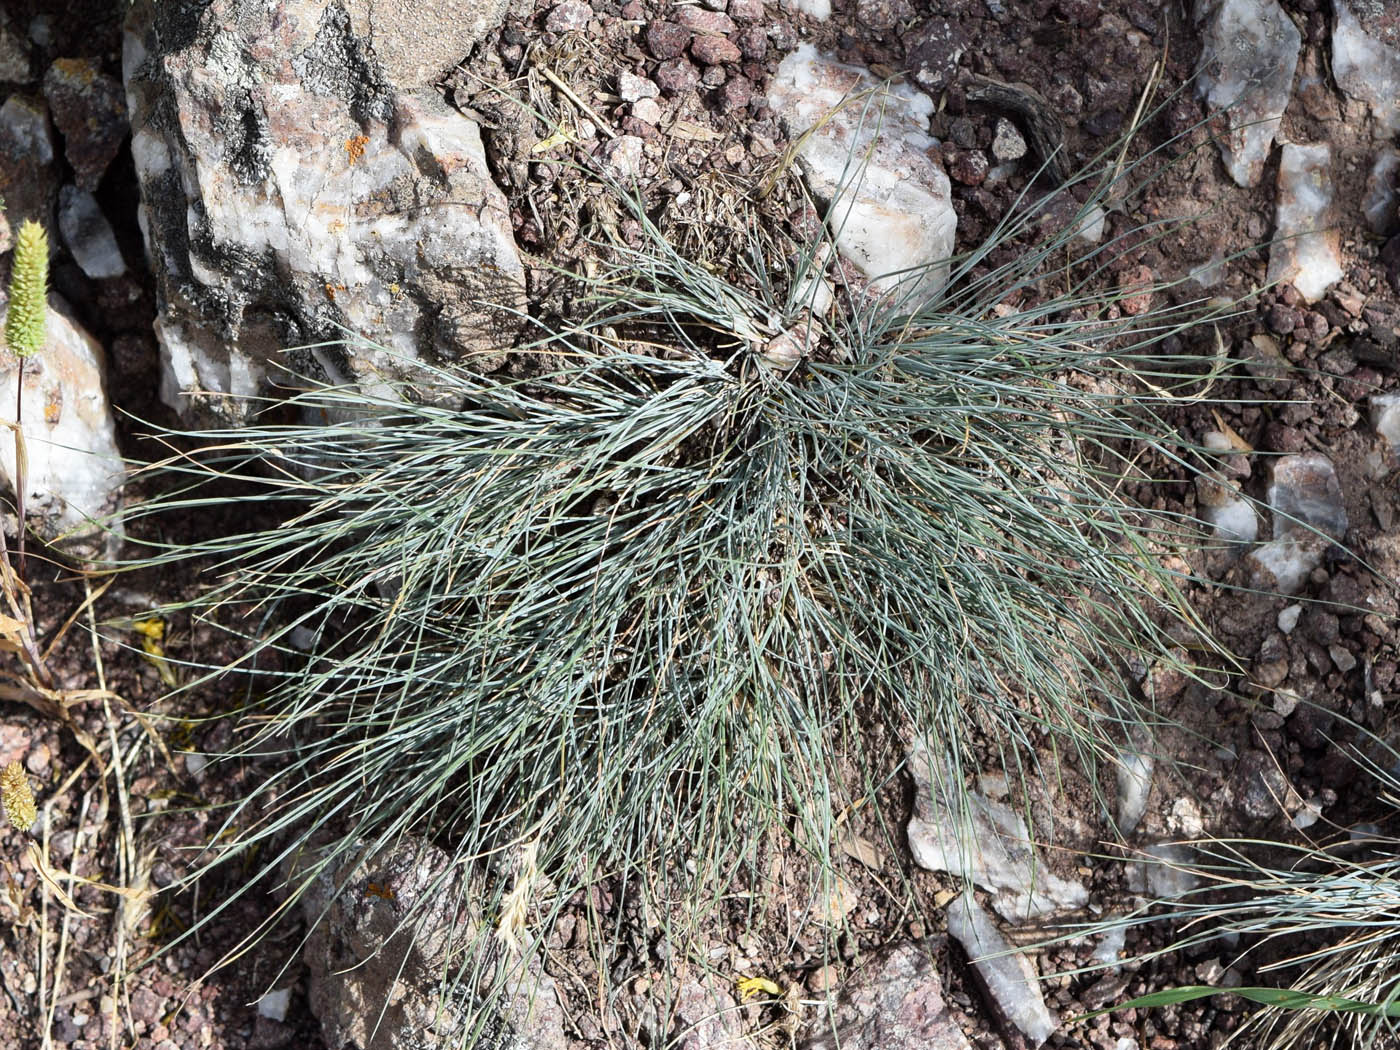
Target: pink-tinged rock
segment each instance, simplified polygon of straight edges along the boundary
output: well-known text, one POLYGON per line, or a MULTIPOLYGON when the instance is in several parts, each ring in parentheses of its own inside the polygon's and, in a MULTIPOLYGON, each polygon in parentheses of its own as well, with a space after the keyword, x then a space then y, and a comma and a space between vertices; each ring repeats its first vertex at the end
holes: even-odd
POLYGON ((672 16, 676 22, 696 34, 726 35, 736 31, 735 22, 726 14, 690 5, 673 7, 672 16))
POLYGON ((695 89, 700 81, 700 74, 694 65, 684 57, 676 57, 660 64, 653 78, 662 91, 669 95, 678 95, 695 89))
POLYGON ((956 1021, 948 1011, 935 957, 944 950, 943 938, 932 938, 912 944, 902 944, 878 953, 838 985, 834 1008, 815 1010, 811 1033, 802 1050, 890 1050, 894 1048, 918 1048, 922 1050, 972 1050, 956 1021))
POLYGON ((726 10, 731 18, 738 21, 760 21, 765 15, 762 0, 730 0, 726 10))
POLYGON ((552 8, 545 22, 546 30, 553 33, 575 32, 585 29, 594 15, 593 8, 582 0, 564 0, 552 8))
POLYGON ((1339 233, 1334 224, 1334 188, 1331 171, 1331 154, 1328 145, 1321 143, 1313 145, 1287 145, 1283 147, 1279 170, 1274 241, 1271 248, 1267 277, 1270 284, 1290 284, 1309 303, 1318 301, 1343 275, 1339 233))
POLYGON ((675 22, 660 19, 656 19, 648 24, 644 36, 648 52, 654 57, 661 60, 669 60, 682 55, 691 38, 691 32, 675 22))
POLYGON ((699 35, 691 42, 691 54, 700 63, 709 66, 715 66, 738 62, 742 56, 740 49, 725 37, 709 35, 699 35))

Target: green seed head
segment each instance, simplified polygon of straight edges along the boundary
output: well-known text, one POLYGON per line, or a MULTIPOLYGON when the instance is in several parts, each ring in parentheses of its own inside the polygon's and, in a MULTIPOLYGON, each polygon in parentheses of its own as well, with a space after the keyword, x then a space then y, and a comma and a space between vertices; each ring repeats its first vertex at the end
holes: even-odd
POLYGON ((6 346, 21 359, 38 353, 44 346, 47 305, 48 245, 47 235, 41 224, 27 219, 21 226, 16 237, 8 306, 4 330, 6 346))

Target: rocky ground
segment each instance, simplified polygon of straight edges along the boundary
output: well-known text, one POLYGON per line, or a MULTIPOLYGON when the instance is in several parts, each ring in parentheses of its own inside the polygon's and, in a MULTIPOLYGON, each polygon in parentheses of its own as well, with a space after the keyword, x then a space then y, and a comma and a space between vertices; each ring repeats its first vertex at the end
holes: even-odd
MULTIPOLYGON (((1033 946, 1056 919, 1117 913, 1141 896, 1181 892, 1170 867, 1132 864, 1135 851, 1171 859, 1171 841, 1211 834, 1293 839, 1376 818, 1376 804, 1333 746, 1355 724, 1386 733, 1397 687, 1400 252, 1395 194, 1400 24, 1385 5, 1263 0, 1155 4, 1140 0, 791 0, 448 2, 387 25, 354 1, 338 19, 307 0, 159 6, 90 0, 16 0, 0 16, 0 183, 9 222, 40 215, 58 235, 52 286, 65 305, 65 358, 40 380, 60 420, 100 355, 115 416, 70 439, 140 460, 157 456, 141 421, 172 422, 171 402, 204 421, 237 415, 218 395, 259 391, 276 347, 310 341, 334 321, 392 341, 406 331, 440 355, 490 370, 519 367, 498 346, 521 332, 507 315, 462 306, 461 287, 547 322, 571 309, 571 285, 550 268, 583 269, 607 243, 640 244, 641 225, 616 203, 621 182, 683 255, 734 276, 754 237, 780 259, 808 244, 841 173, 829 161, 875 138, 833 102, 891 76, 872 194, 853 203, 890 222, 871 238, 852 228, 811 288, 813 314, 843 308, 832 290, 976 246, 1022 194, 1044 195, 1146 118, 1123 156, 1150 185, 1082 231, 1119 247, 1101 280, 1131 293, 1154 280, 1156 304, 1214 295, 1244 304, 1238 316, 1180 339, 1182 351, 1219 351, 1245 369, 1172 415, 1182 437, 1222 451, 1218 464, 1140 463, 1143 502, 1212 521, 1221 543, 1192 564, 1197 615, 1243 663, 1201 680, 1139 667, 1162 714, 1193 728, 1163 736, 1174 762, 1128 753, 1112 826, 1074 783, 1039 800, 1030 831, 994 775, 977 783, 976 814, 1009 848, 970 868, 946 834, 946 805, 914 769, 887 800, 910 823, 907 843, 856 816, 841 847, 850 862, 824 911, 842 931, 827 955, 780 871, 760 912, 735 904, 681 954, 656 936, 616 885, 569 904, 553 933, 534 1017, 515 1019, 523 1047, 831 1046, 880 1048, 1047 1045, 1122 1050, 1221 1045, 1244 1016, 1232 998, 1073 1022, 1087 1011, 1172 984, 1252 982, 1254 962, 1221 949, 1118 964, 1165 941, 1157 928, 1011 955, 1008 991, 968 962, 1003 938, 1033 946), (978 912, 958 908, 959 873, 979 885, 978 912), (742 1002, 734 978, 765 977, 774 987, 742 1002), (279 273, 248 264, 272 244, 288 262, 279 273), (1088 852, 1028 851, 1020 837, 1088 852), (261 208, 263 185, 277 185, 278 209, 261 208), (602 922, 617 934, 608 952, 593 933, 602 922)), ((217 883, 195 895, 162 894, 257 771, 205 763, 231 733, 218 681, 170 699, 168 682, 226 654, 221 634, 175 621, 156 647, 145 614, 199 585, 191 576, 118 576, 95 606, 105 626, 87 631, 82 580, 42 562, 33 580, 48 631, 77 616, 53 657, 63 689, 106 688, 115 699, 74 709, 108 776, 102 778, 74 733, 13 702, 0 713, 0 764, 20 759, 41 789, 40 841, 53 868, 149 891, 130 906, 95 886, 67 884, 78 914, 46 894, 15 831, 0 841, 6 872, 0 1046, 309 1048, 369 1038, 352 1003, 383 974, 334 983, 337 949, 290 923, 226 968, 206 973, 277 905, 255 893, 164 952, 176 933, 220 902, 217 883)), ((336 922, 369 936, 424 889, 424 872, 391 859, 364 876, 382 889, 336 922)), ((93 514, 116 497, 106 473, 78 476, 60 461, 42 485, 72 484, 93 514)), ((324 355, 298 363, 336 378, 362 374, 376 362, 324 355)), ((214 508, 159 535, 177 541, 229 527, 214 508)), ((376 1046, 436 1045, 423 1021, 376 1046)), ((1043 228, 1071 222, 1072 199, 1043 228)))

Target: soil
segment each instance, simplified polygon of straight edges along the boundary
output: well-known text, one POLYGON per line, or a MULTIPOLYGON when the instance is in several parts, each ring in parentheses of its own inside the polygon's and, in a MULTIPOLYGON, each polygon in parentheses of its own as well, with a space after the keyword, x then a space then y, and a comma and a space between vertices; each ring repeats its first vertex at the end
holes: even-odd
MULTIPOLYGON (((1329 9, 1317 0, 1284 0, 1305 41, 1297 77, 1322 79, 1296 95, 1283 121, 1287 140, 1331 144, 1346 278, 1310 307, 1290 287, 1263 289, 1276 196, 1277 150, 1258 188, 1242 189, 1228 180, 1187 81, 1198 65, 1199 39, 1184 3, 1131 0, 834 0, 831 20, 818 23, 771 3, 729 0, 740 55, 718 48, 709 66, 668 57, 667 0, 515 0, 504 23, 441 85, 447 99, 481 122, 492 170, 511 203, 517 241, 530 267, 531 312, 544 319, 570 310, 571 286, 545 267, 581 268, 609 235, 638 242, 636 222, 620 215, 597 171, 612 130, 644 140, 640 190, 647 209, 683 254, 737 275, 753 229, 762 229, 776 258, 797 251, 819 222, 788 166, 761 195, 788 144, 762 97, 778 62, 802 41, 885 76, 913 72, 938 103, 933 128, 953 178, 960 250, 975 246, 1023 192, 1046 193, 1053 182, 1028 163, 993 180, 984 175, 999 120, 1018 115, 978 101, 977 76, 1030 86, 1061 116, 1071 170, 1116 146, 1146 93, 1150 115, 1127 150, 1152 184, 1107 222, 1123 247, 1102 281, 1140 273, 1168 282, 1218 262, 1216 283, 1183 285, 1166 296, 1218 295, 1245 303, 1239 316, 1181 340, 1183 352, 1220 342, 1238 358, 1259 334, 1274 339, 1296 371, 1222 381, 1209 401, 1182 404, 1168 420, 1190 442, 1225 426, 1262 454, 1320 449, 1334 461, 1346 497, 1350 532, 1303 592, 1335 606, 1310 606, 1287 637, 1275 625, 1290 600, 1215 586, 1242 581, 1222 552, 1200 553, 1190 594, 1199 618, 1240 662, 1200 681, 1148 667, 1147 686, 1165 717, 1194 731, 1167 730, 1160 745, 1180 763, 1158 775, 1145 827, 1131 843, 1204 832, 1297 839, 1280 812, 1255 817, 1247 799, 1276 765, 1301 798, 1324 804, 1325 826, 1380 819, 1373 789, 1339 757, 1358 725, 1385 735, 1398 688, 1395 578, 1400 577, 1400 489, 1371 479, 1367 398, 1396 387, 1399 276, 1359 212, 1368 170, 1382 139, 1365 112, 1334 90, 1326 69, 1329 9), (646 76, 663 87, 650 108, 620 100, 619 76, 646 76), (1273 707, 1265 671, 1305 701, 1286 717, 1273 707), (1143 221, 1195 218, 1156 241, 1131 233, 1143 221), (585 115, 553 85, 557 77, 593 110, 585 115), (965 44, 960 60, 946 61, 948 39, 965 44)), ((277 907, 271 895, 245 894, 194 937, 165 947, 182 928, 217 905, 229 885, 207 880, 198 895, 157 893, 134 922, 93 886, 69 889, 87 918, 50 906, 15 831, 0 840, 9 875, 0 960, 0 1047, 173 1048, 323 1046, 306 1006, 295 922, 218 971, 208 971, 277 907), (270 985, 293 990, 285 1022, 261 1017, 253 1004, 270 985)), ((196 769, 184 752, 218 751, 242 694, 217 677, 172 693, 130 624, 156 606, 187 598, 208 580, 188 567, 118 575, 96 602, 97 638, 81 614, 54 649, 53 668, 64 688, 106 688, 120 700, 77 706, 74 720, 123 770, 100 778, 75 733, 11 702, 0 721, 0 763, 24 760, 48 809, 44 837, 54 867, 160 891, 186 871, 221 825, 219 803, 242 797, 258 771, 228 763, 196 769), (132 842, 122 838, 124 803, 134 826, 132 842)), ((936 933, 954 880, 915 868, 901 837, 913 789, 895 777, 883 801, 898 819, 891 836, 865 808, 852 817, 847 925, 828 956, 784 887, 801 884, 798 860, 772 857, 776 877, 762 908, 721 907, 697 948, 721 972, 769 976, 794 993, 784 1005, 747 1005, 740 1014, 762 1046, 790 1046, 789 1006, 815 997, 880 947, 936 933)), ((156 398, 155 295, 136 226, 134 170, 125 147, 97 191, 132 269, 125 277, 92 282, 60 254, 53 284, 106 349, 126 454, 140 462, 163 454, 144 433, 175 421, 156 398)), ((616 886, 564 910, 547 964, 565 990, 576 1047, 631 1047, 628 1002, 597 1012, 600 967, 614 987, 634 990, 663 976, 669 952, 652 939, 616 886), (580 931, 601 915, 633 949, 602 960, 580 931)), ((1078 973, 1095 945, 1091 940, 1034 952, 1051 1009, 1067 1019, 1154 989, 1217 979, 1230 953, 1173 953, 1114 972, 1078 973)), ((1131 901, 1123 859, 1083 782, 1070 776, 1040 804, 1038 834, 1060 846, 1049 862, 1085 880, 1095 908, 1111 912, 1131 901)), ((1129 1010, 1064 1026, 1050 1046, 1113 1048, 1125 1036, 1152 1050, 1219 1046, 1245 1016, 1239 1000, 1222 997, 1155 1011, 1129 1010)), ((46 14, 53 39, 38 58, 91 56, 120 77, 120 2, 23 0, 6 8, 16 27, 46 14)), ((177 676, 239 655, 221 630, 174 615, 161 645, 177 676)), ((951 1009, 975 1046, 1003 1044, 961 955, 950 948, 939 959, 951 1009)), ((52 639, 85 599, 80 575, 34 558, 31 581, 44 638, 52 639)), ((1194 480, 1176 463, 1144 461, 1137 496, 1148 507, 1194 514, 1194 480)), ((182 542, 249 524, 208 515, 136 522, 132 539, 182 542)), ((1168 931, 1154 925, 1129 934, 1128 954, 1163 947, 1168 931)), ((1259 457, 1244 459, 1246 492, 1262 499, 1268 473, 1259 457)), ((1253 955, 1234 967, 1246 985, 1254 980, 1253 955)), ((137 478, 129 496, 138 505, 154 482, 137 478)), ((900 744, 875 740, 894 768, 900 744)))

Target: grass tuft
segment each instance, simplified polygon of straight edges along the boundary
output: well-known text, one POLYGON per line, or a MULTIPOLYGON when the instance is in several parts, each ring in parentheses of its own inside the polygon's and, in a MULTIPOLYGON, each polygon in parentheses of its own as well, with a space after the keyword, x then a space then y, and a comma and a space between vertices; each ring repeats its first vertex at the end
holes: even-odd
POLYGON ((310 876, 409 837, 431 839, 493 883, 502 914, 483 914, 479 941, 529 942, 527 912, 551 916, 574 891, 616 874, 678 914, 667 894, 683 883, 691 915, 705 914, 771 839, 809 849, 829 875, 837 812, 848 797, 874 795, 899 758, 865 752, 873 725, 972 767, 987 748, 1023 777, 1049 752, 1094 773, 1133 734, 1163 718, 1134 685, 1127 665, 1175 661, 1167 628, 1186 614, 1178 579, 1161 558, 1182 536, 1181 524, 1142 512, 1121 491, 1144 449, 1179 464, 1185 454, 1161 415, 1214 379, 1217 361, 1164 353, 1160 342, 1201 319, 1201 303, 1130 317, 1102 280, 1123 244, 1075 248, 1073 233, 1118 184, 1101 183, 1064 231, 1035 239, 1045 208, 1028 203, 984 248, 954 263, 947 289, 931 303, 889 302, 843 286, 836 320, 809 316, 811 254, 793 264, 755 251, 736 277, 682 257, 635 201, 639 244, 598 246, 607 263, 576 283, 583 296, 568 323, 537 328, 513 375, 419 366, 420 382, 383 393, 310 385, 268 421, 203 437, 212 447, 158 465, 186 485, 143 513, 177 513, 228 498, 201 493, 204 481, 238 479, 251 509, 275 502, 283 523, 155 556, 213 560, 216 581, 194 610, 217 621, 226 603, 253 600, 259 611, 245 666, 262 674, 237 752, 271 769, 264 791, 227 812, 215 861, 243 858, 258 875, 279 877, 292 856, 315 856, 310 876), (524 869, 494 863, 528 844, 524 869))

